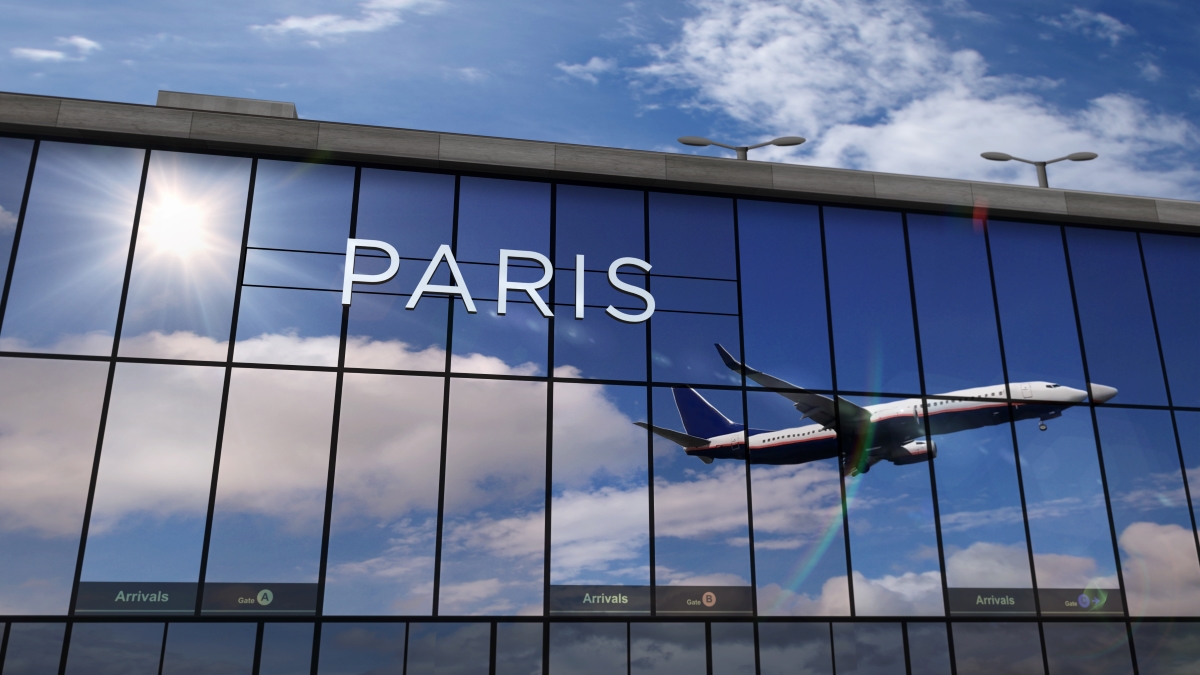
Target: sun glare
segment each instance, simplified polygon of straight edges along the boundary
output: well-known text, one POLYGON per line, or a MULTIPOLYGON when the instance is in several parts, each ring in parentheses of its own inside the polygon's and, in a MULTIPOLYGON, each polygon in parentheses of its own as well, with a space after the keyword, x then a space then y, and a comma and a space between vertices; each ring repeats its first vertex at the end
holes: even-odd
POLYGON ((183 258, 187 258, 205 246, 206 228, 208 217, 203 206, 193 201, 182 199, 174 195, 165 195, 150 211, 145 223, 147 238, 159 252, 170 254, 183 258))

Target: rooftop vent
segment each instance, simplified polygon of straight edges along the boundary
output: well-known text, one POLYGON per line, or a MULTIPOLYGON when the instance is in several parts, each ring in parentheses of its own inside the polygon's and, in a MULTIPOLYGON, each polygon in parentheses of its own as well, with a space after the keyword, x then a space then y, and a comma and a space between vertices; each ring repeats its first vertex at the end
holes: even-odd
POLYGON ((168 107, 207 111, 289 118, 294 119, 298 118, 295 103, 176 92, 159 90, 156 105, 162 107, 168 107))

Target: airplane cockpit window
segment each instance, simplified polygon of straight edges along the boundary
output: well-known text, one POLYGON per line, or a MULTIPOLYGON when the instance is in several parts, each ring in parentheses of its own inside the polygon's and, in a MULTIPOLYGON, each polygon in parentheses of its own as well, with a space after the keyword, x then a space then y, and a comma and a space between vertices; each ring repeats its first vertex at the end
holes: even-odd
POLYGON ((1058 388, 1062 386, 1063 385, 1055 384, 1048 384, 1046 388, 1050 389, 1054 388, 1058 388))

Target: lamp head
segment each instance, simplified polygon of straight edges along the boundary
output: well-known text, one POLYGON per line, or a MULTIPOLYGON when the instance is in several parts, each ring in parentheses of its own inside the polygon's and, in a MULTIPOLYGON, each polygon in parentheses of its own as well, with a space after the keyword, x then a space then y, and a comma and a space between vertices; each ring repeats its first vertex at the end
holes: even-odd
POLYGON ((1014 159, 1011 155, 999 152, 985 152, 980 154, 982 158, 994 161, 1008 161, 1014 159))
POLYGON ((712 145, 712 141, 706 138, 694 136, 684 136, 677 139, 681 144, 698 147, 705 147, 712 145))
POLYGON ((780 137, 770 141, 771 145, 783 147, 800 145, 807 141, 805 138, 797 136, 786 136, 784 137, 780 137))
POLYGON ((1099 154, 1092 152, 1077 152, 1066 156, 1066 159, 1073 161, 1088 161, 1097 158, 1099 154))

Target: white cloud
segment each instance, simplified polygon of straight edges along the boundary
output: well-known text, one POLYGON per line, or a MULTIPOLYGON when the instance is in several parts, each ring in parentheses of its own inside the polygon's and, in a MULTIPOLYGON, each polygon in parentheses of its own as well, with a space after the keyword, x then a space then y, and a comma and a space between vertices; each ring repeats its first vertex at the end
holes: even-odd
POLYGON ((598 83, 598 75, 614 71, 617 65, 615 59, 610 59, 594 56, 585 63, 577 64, 568 64, 564 62, 557 63, 556 67, 570 77, 578 79, 594 84, 598 83))
POLYGON ((18 218, 14 212, 9 211, 2 206, 0 206, 0 234, 6 234, 14 232, 15 230, 18 218))
POLYGON ((426 13, 434 11, 443 5, 442 0, 369 0, 360 4, 361 12, 358 17, 349 17, 339 14, 323 14, 308 16, 289 16, 267 25, 253 25, 250 29, 261 32, 280 35, 296 33, 314 37, 341 37, 354 33, 367 33, 380 31, 402 22, 402 16, 405 12, 426 13))
POLYGON ((795 133, 812 139, 799 149, 763 148, 759 158, 878 171, 1033 184, 1035 178, 1031 166, 983 161, 978 153, 997 149, 1020 156, 1051 158, 1085 150, 1100 153, 1100 159, 1086 164, 1056 164, 1050 171, 1051 186, 1181 198, 1200 196, 1200 172, 1187 156, 1200 146, 1200 131, 1186 119, 1154 110, 1146 101, 1119 92, 1100 96, 1075 109, 1063 109, 1047 101, 1040 93, 1053 82, 989 74, 983 56, 972 50, 953 51, 933 37, 931 24, 912 0, 785 0, 699 0, 696 14, 683 22, 679 39, 665 46, 652 46, 653 62, 637 71, 641 85, 649 91, 671 88, 693 92, 688 105, 722 113, 745 126, 747 141, 795 133))
POLYGON ((13 57, 26 60, 38 62, 56 62, 68 60, 67 54, 63 51, 32 48, 13 48, 9 50, 13 57))
POLYGON ((93 51, 99 50, 103 47, 99 43, 82 36, 76 35, 64 38, 57 38, 56 43, 60 45, 72 47, 76 49, 80 54, 85 55, 93 51))
POLYGON ((1136 31, 1133 27, 1107 14, 1077 7, 1057 17, 1044 17, 1040 20, 1049 25, 1062 29, 1083 34, 1087 36, 1109 41, 1112 46, 1117 46, 1122 38, 1135 35, 1136 31))
POLYGON ((1139 74, 1142 78, 1150 82, 1156 82, 1161 78, 1163 74, 1162 70, 1152 55, 1145 54, 1137 63, 1139 74))
POLYGON ((66 51, 35 48, 29 48, 19 47, 10 49, 10 54, 15 58, 37 62, 83 61, 91 52, 102 49, 101 44, 82 36, 77 35, 57 38, 55 43, 74 51, 73 55, 66 51))

